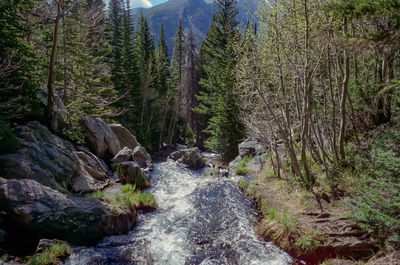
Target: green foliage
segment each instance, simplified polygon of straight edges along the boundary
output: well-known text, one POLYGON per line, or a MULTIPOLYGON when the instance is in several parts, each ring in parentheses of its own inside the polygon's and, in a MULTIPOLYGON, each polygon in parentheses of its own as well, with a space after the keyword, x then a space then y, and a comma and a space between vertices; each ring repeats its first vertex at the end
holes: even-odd
POLYGON ((136 186, 133 184, 126 184, 127 185, 123 185, 121 188, 121 191, 124 193, 132 193, 136 191, 136 186))
POLYGON ((239 163, 235 170, 235 173, 238 175, 245 175, 247 172, 247 164, 251 159, 251 157, 250 156, 246 156, 242 158, 239 163))
POLYGON ((302 237, 296 239, 295 244, 295 246, 299 247, 304 253, 304 254, 309 253, 316 249, 321 243, 319 240, 315 239, 315 235, 313 234, 308 234, 301 236, 302 237))
POLYGON ((88 194, 86 194, 85 197, 92 198, 105 198, 105 192, 103 191, 98 191, 88 194))
POLYGON ((238 153, 237 145, 243 136, 243 125, 238 121, 239 103, 237 98, 233 92, 234 81, 233 74, 233 69, 236 63, 236 57, 233 48, 233 44, 239 34, 237 30, 237 23, 235 19, 237 12, 235 5, 236 1, 216 1, 217 10, 214 15, 210 28, 201 46, 200 51, 202 66, 202 73, 200 81, 200 89, 196 96, 200 104, 194 109, 196 113, 204 115, 208 118, 208 125, 204 132, 209 137, 205 142, 206 147, 220 151, 224 159, 228 160, 234 157, 238 153))
POLYGON ((59 262, 59 258, 69 255, 70 250, 68 244, 64 243, 57 243, 47 248, 43 251, 43 252, 32 257, 30 259, 28 263, 30 265, 49 265, 58 264, 59 262))
POLYGON ((16 150, 21 146, 21 142, 20 141, 16 136, 13 130, 9 126, 9 124, 5 122, 0 120, 0 154, 3 153, 11 152, 16 150))
POLYGON ((248 189, 249 185, 249 183, 243 179, 240 179, 237 184, 240 189, 244 191, 246 191, 248 189))
POLYGON ((112 203, 120 205, 123 205, 130 208, 151 207, 156 208, 157 206, 154 195, 147 191, 141 192, 142 191, 137 191, 135 185, 128 184, 121 186, 121 193, 118 193, 113 200, 112 203))
POLYGON ((32 6, 32 1, 10 0, 12 1, 1 1, 0 4, 0 97, 0 116, 2 120, 8 120, 20 119, 34 115, 41 112, 38 95, 40 77, 39 70, 40 60, 32 44, 27 41, 25 35, 27 30, 23 27, 24 23, 21 18, 26 16, 32 6))

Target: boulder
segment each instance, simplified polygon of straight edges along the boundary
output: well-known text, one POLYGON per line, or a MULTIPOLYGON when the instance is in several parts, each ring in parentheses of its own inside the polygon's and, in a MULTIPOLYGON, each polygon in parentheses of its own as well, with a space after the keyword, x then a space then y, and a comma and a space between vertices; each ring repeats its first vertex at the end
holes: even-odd
POLYGON ((137 162, 127 161, 129 162, 124 162, 117 164, 117 170, 118 176, 122 184, 134 184, 137 188, 141 189, 150 187, 150 183, 146 174, 142 169, 139 164, 135 163, 137 162))
POLYGON ((72 197, 64 194, 42 185, 34 180, 18 180, 14 179, 8 180, 0 178, 0 211, 5 211, 7 215, 16 226, 23 227, 43 238, 52 238, 66 240, 73 244, 91 244, 95 243, 103 237, 108 235, 125 233, 131 230, 135 224, 136 214, 134 210, 119 206, 114 206, 111 208, 101 199, 78 197, 72 197))
POLYGON ((104 188, 109 185, 110 181, 111 173, 106 164, 93 154, 88 151, 82 151, 84 150, 75 152, 79 160, 79 173, 73 180, 72 187, 72 191, 76 193, 85 193, 92 192, 96 190, 100 190, 104 188))
POLYGON ((100 118, 90 117, 86 117, 81 120, 81 124, 85 132, 85 136, 89 142, 91 149, 96 155, 102 158, 110 158, 115 156, 121 149, 120 143, 118 139, 106 122, 100 118))
POLYGON ((258 142, 257 141, 250 138, 247 139, 238 145, 239 153, 240 156, 242 157, 247 156, 251 156, 262 155, 266 150, 263 145, 258 142))
POLYGON ((205 162, 201 154, 201 152, 199 148, 195 147, 196 148, 189 148, 176 151, 171 154, 168 158, 178 162, 191 169, 199 169, 205 166, 205 162))
POLYGON ((113 163, 117 163, 129 161, 132 157, 132 153, 133 153, 132 149, 128 148, 129 147, 124 147, 124 148, 120 150, 116 156, 111 160, 113 163))
POLYGON ((151 157, 144 147, 143 147, 139 145, 133 151, 132 156, 132 160, 136 162, 143 168, 152 168, 151 157))
POLYGON ((80 164, 73 145, 69 142, 51 133, 48 128, 35 121, 16 128, 17 137, 21 140, 22 146, 19 150, 11 154, 5 154, 0 156, 0 175, 6 178, 23 179, 33 179, 45 185, 61 191, 67 191, 72 185, 73 177, 77 175, 80 170, 80 164))
POLYGON ((71 143, 51 133, 48 128, 42 125, 38 122, 31 122, 27 124, 16 127, 17 135, 21 141, 23 147, 11 154, 5 154, 0 156, 0 175, 5 178, 10 179, 32 179, 37 181, 44 185, 63 192, 71 192, 84 193, 103 188, 108 185, 110 173, 105 163, 87 150, 81 149, 78 152, 71 143))
POLYGON ((126 147, 132 150, 137 146, 139 145, 135 136, 131 134, 131 132, 126 128, 120 124, 109 124, 109 126, 114 134, 115 134, 120 144, 120 147, 126 147))

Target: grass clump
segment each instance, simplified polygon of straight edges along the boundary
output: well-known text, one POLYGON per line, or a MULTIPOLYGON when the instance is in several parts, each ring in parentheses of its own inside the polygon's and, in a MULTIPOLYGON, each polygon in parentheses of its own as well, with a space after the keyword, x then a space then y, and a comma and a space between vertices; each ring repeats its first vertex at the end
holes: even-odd
POLYGON ((309 253, 310 253, 316 249, 321 243, 322 242, 315 237, 317 236, 311 233, 302 236, 296 239, 295 243, 295 247, 296 246, 301 249, 304 254, 309 253))
POLYGON ((59 264, 60 262, 60 258, 68 256, 70 253, 70 249, 67 243, 57 243, 47 248, 41 253, 35 255, 31 257, 28 263, 30 265, 48 265, 59 264))
POLYGON ((105 198, 105 192, 103 191, 98 191, 88 194, 86 194, 85 197, 92 198, 105 198))
POLYGON ((246 181, 242 179, 240 179, 237 184, 240 189, 244 191, 246 191, 248 189, 249 185, 250 184, 246 181))
POLYGON ((156 203, 154 195, 147 191, 142 192, 138 190, 136 190, 136 186, 131 184, 126 184, 121 187, 121 193, 117 194, 113 200, 114 205, 115 204, 122 205, 126 206, 130 208, 139 208, 148 207, 157 208, 157 203, 156 203))
POLYGON ((248 170, 247 169, 247 164, 251 159, 251 157, 250 156, 246 156, 242 158, 238 164, 238 165, 235 170, 236 175, 244 175, 246 174, 248 170))

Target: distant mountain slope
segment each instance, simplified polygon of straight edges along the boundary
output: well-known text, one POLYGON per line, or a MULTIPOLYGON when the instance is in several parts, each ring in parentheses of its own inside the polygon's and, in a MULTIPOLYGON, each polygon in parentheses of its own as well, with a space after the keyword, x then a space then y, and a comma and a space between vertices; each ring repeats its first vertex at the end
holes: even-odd
MULTIPOLYGON (((161 24, 164 24, 166 37, 168 46, 171 54, 173 46, 173 37, 177 28, 179 18, 182 18, 182 25, 187 33, 191 28, 195 34, 198 44, 207 32, 211 23, 212 15, 215 9, 214 4, 209 0, 169 0, 169 1, 159 5, 147 9, 143 8, 137 8, 132 10, 132 14, 134 18, 137 18, 142 11, 144 15, 148 19, 150 27, 155 36, 155 42, 157 42, 161 24)), ((251 16, 248 15, 248 10, 252 11, 256 10, 257 0, 238 0, 238 6, 239 12, 238 21, 245 25, 248 19, 252 20, 251 16)))

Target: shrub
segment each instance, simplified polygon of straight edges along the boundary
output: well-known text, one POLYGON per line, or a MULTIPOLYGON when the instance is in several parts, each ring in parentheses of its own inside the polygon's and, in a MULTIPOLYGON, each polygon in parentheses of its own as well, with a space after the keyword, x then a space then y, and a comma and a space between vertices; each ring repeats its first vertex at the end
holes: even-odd
POLYGON ((64 257, 69 255, 70 250, 68 244, 64 243, 57 243, 48 248, 45 249, 42 253, 34 255, 29 261, 28 265, 46 265, 59 264, 59 258, 64 257))

